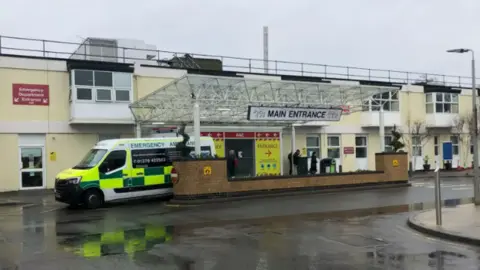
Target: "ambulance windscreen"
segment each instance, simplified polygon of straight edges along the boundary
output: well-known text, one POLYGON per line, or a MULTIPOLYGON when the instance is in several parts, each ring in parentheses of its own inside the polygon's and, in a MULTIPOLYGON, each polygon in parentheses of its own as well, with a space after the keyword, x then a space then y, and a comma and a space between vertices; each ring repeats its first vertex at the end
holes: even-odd
POLYGON ((95 166, 100 162, 107 152, 107 150, 103 149, 91 149, 80 162, 80 163, 73 167, 73 169, 89 169, 94 167, 95 166))

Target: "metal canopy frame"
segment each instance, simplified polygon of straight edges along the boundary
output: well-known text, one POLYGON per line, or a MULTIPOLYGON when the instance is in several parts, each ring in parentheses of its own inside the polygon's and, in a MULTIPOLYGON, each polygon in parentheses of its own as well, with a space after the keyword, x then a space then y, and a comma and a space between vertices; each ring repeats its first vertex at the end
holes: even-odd
POLYGON ((248 106, 308 107, 313 108, 329 108, 347 105, 353 108, 361 108, 364 101, 372 98, 374 94, 399 91, 400 87, 395 87, 364 85, 350 85, 330 83, 256 79, 233 76, 233 77, 188 74, 164 86, 131 104, 130 108, 138 124, 154 123, 173 124, 189 123, 194 121, 194 104, 198 104, 200 113, 200 121, 206 124, 263 125, 285 126, 296 123, 303 123, 290 121, 250 122, 247 119, 248 106))

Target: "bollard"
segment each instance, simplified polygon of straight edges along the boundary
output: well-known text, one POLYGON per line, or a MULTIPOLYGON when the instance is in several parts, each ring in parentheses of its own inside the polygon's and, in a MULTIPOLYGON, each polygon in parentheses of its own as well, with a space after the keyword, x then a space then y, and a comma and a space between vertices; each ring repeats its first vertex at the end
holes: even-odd
POLYGON ((435 204, 436 218, 436 222, 437 226, 441 226, 442 224, 442 214, 441 209, 442 211, 441 202, 441 184, 439 174, 440 168, 437 164, 437 168, 435 170, 436 177, 435 178, 435 204))

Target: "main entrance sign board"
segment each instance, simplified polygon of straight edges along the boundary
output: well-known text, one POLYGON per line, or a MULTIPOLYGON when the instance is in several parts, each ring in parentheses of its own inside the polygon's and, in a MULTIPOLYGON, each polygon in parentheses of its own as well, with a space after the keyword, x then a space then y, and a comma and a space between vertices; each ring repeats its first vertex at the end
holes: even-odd
POLYGON ((342 113, 343 108, 323 108, 289 107, 273 107, 253 106, 249 106, 247 119, 251 121, 340 121, 342 113))

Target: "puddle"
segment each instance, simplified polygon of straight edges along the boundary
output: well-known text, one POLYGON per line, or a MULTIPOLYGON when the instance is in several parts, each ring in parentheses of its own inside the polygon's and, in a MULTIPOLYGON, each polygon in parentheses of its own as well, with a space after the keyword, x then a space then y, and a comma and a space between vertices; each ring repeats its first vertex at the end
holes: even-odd
POLYGON ((58 243, 62 248, 64 250, 80 256, 89 258, 113 255, 126 254, 133 257, 136 253, 148 250, 152 248, 156 245, 165 243, 171 241, 173 236, 173 226, 156 226, 152 225, 141 228, 126 230, 119 230, 95 234, 81 235, 63 238, 63 240, 58 243))

